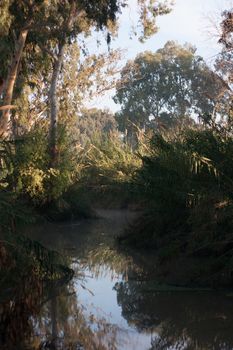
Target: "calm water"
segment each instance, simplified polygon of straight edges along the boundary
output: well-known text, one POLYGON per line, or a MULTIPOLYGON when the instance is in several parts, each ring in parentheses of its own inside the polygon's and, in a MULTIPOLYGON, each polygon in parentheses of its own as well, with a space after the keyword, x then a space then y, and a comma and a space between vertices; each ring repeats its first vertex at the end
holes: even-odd
POLYGON ((121 232, 133 219, 133 214, 125 211, 101 211, 101 219, 61 225, 47 224, 38 228, 32 228, 28 234, 50 248, 55 249, 69 255, 71 265, 75 272, 73 280, 68 284, 52 285, 49 290, 43 291, 46 296, 40 306, 30 315, 24 305, 20 304, 21 309, 18 319, 14 320, 15 314, 10 321, 6 318, 5 322, 12 322, 12 327, 16 327, 16 332, 24 331, 27 338, 27 349, 72 349, 101 350, 110 349, 124 350, 181 349, 233 349, 233 294, 222 293, 181 291, 177 290, 169 291, 159 287, 152 278, 151 272, 156 268, 152 257, 138 256, 132 257, 130 253, 120 252, 114 244, 114 237, 121 232), (33 330, 32 334, 16 326, 24 322, 24 318, 31 323, 33 330))

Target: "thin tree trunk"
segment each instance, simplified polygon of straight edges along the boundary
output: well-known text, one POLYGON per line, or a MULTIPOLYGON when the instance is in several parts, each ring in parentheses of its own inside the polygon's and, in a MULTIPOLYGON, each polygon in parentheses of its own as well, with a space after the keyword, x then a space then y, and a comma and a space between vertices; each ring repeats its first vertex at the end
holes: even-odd
POLYGON ((58 56, 54 63, 50 89, 50 149, 51 163, 51 167, 55 166, 57 159, 57 131, 58 117, 57 113, 58 109, 57 92, 57 88, 58 80, 62 65, 64 56, 65 47, 65 43, 59 45, 59 51, 58 56))
POLYGON ((70 13, 66 23, 63 29, 64 33, 64 36, 58 47, 58 55, 54 63, 52 76, 49 96, 50 98, 50 135, 49 139, 50 147, 50 166, 52 167, 56 166, 58 153, 57 146, 57 131, 58 117, 57 113, 58 109, 57 90, 57 84, 63 61, 66 43, 67 40, 65 32, 70 30, 72 28, 73 22, 76 16, 76 2, 73 0, 71 4, 70 13))
MULTIPOLYGON (((3 104, 4 106, 11 105, 12 100, 13 96, 13 92, 16 80, 18 73, 19 63, 22 56, 23 51, 28 33, 28 29, 23 29, 20 33, 18 39, 16 43, 15 52, 13 56, 11 65, 9 71, 4 89, 4 93, 3 104)), ((0 118, 0 136, 8 136, 9 132, 10 113, 10 109, 5 109, 2 113, 2 114, 0 118)))

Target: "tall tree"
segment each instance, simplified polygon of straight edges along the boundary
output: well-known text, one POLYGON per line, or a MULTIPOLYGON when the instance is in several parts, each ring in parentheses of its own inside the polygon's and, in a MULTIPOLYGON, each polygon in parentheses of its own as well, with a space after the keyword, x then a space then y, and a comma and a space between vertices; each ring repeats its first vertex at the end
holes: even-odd
POLYGON ((145 52, 138 55, 134 61, 129 61, 124 68, 117 86, 117 90, 114 101, 121 104, 121 110, 117 115, 117 119, 121 130, 128 133, 130 137, 135 127, 143 128, 162 123, 168 125, 174 123, 194 115, 198 116, 203 113, 211 113, 214 107, 216 97, 222 85, 220 79, 208 67, 202 58, 196 55, 194 47, 187 44, 183 46, 171 41, 166 44, 163 48, 154 53, 150 52, 145 52))
POLYGON ((224 11, 222 15, 223 20, 220 25, 220 37, 219 42, 222 46, 222 50, 218 56, 215 63, 215 67, 218 73, 221 77, 224 84, 224 88, 219 98, 217 107, 217 111, 225 117, 221 122, 225 122, 224 127, 230 131, 232 131, 233 127, 233 39, 232 35, 233 31, 233 9, 228 11, 224 11))
MULTIPOLYGON (((56 148, 56 139, 58 119, 58 108, 57 89, 59 76, 64 60, 65 46, 77 39, 78 34, 91 34, 92 29, 103 31, 103 30, 107 30, 107 40, 109 43, 111 37, 110 33, 117 21, 117 15, 120 11, 122 6, 125 6, 125 2, 118 0, 104 0, 92 2, 88 1, 70 0, 62 3, 63 6, 58 6, 57 12, 60 18, 59 22, 57 21, 56 29, 54 31, 54 26, 49 29, 53 36, 45 35, 45 37, 51 37, 51 40, 46 43, 53 47, 52 48, 51 56, 53 56, 53 71, 51 80, 51 84, 49 96, 50 106, 50 142, 51 164, 53 167, 56 162, 57 149, 56 148), (54 41, 54 33, 56 37, 54 41)), ((138 3, 141 10, 144 14, 140 19, 143 25, 145 38, 147 37, 156 31, 156 26, 153 27, 157 15, 168 11, 166 3, 162 6, 160 3, 159 7, 154 7, 155 1, 149 2, 140 0, 138 3)), ((48 52, 48 47, 46 47, 46 51, 48 52)))
MULTIPOLYGON (((45 0, 30 0, 26 1, 20 0, 3 0, 0 5, 0 13, 2 17, 2 21, 0 23, 0 33, 1 31, 0 44, 1 65, 0 69, 1 91, 3 106, 10 106, 12 102, 14 90, 20 68, 21 62, 29 32, 33 31, 38 31, 41 25, 45 24, 47 16, 46 15, 48 4, 45 0)), ((0 134, 7 135, 9 130, 10 112, 10 108, 5 108, 2 112, 0 119, 0 134)))
MULTIPOLYGON (((20 68, 20 62, 26 49, 29 48, 33 54, 36 49, 36 45, 40 47, 46 56, 51 58, 53 67, 51 81, 49 98, 51 123, 50 131, 51 149, 52 157, 54 157, 56 152, 55 148, 57 117, 57 99, 56 92, 58 79, 64 60, 64 54, 66 45, 71 43, 76 40, 78 34, 91 34, 91 29, 102 30, 106 30, 108 43, 110 40, 110 30, 117 21, 117 16, 121 11, 122 7, 126 6, 129 2, 121 0, 100 0, 96 1, 78 0, 29 0, 25 1, 9 0, 4 0, 0 5, 0 11, 9 14, 10 23, 8 27, 8 32, 1 41, 0 46, 4 47, 4 41, 8 40, 10 32, 12 33, 11 48, 8 58, 9 68, 6 80, 4 76, 3 97, 3 104, 7 104, 12 102, 14 88, 20 68), (17 40, 13 41, 16 36, 17 40)), ((154 33, 157 29, 155 24, 157 16, 169 12, 168 1, 146 0, 136 0, 140 10, 140 20, 142 31, 142 37, 146 38, 154 33)), ((8 109, 3 112, 0 120, 1 132, 7 135, 8 131, 10 113, 8 109)), ((32 65, 33 55, 27 55, 29 60, 26 64, 27 67, 32 65)), ((4 19, 8 16, 4 15, 4 19)))

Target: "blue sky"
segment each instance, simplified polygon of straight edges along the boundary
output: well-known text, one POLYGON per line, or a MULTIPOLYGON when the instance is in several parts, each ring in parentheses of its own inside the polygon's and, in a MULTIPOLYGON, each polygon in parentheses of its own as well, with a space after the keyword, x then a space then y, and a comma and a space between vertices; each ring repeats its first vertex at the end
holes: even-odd
MULTIPOLYGON (((217 43, 217 27, 221 20, 221 12, 226 9, 233 7, 233 0, 175 0, 173 9, 170 14, 160 17, 157 22, 159 27, 159 31, 145 43, 141 44, 136 37, 130 39, 131 24, 135 24, 135 18, 137 17, 136 6, 136 0, 129 0, 130 8, 124 11, 120 18, 120 24, 118 37, 111 44, 112 48, 118 48, 126 49, 125 60, 134 58, 140 52, 147 50, 155 51, 162 46, 169 40, 175 40, 182 44, 188 42, 196 46, 198 54, 204 57, 208 64, 212 64, 221 48, 217 43)), ((92 102, 91 106, 99 108, 107 107, 114 111, 120 109, 112 100, 113 91, 92 102)), ((105 44, 98 49, 102 51, 105 44)))

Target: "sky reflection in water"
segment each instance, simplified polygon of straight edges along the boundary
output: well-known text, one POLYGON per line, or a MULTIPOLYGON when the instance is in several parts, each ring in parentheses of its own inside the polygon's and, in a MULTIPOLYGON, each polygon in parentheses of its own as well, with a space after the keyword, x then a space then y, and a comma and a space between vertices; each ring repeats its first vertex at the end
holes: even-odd
MULTIPOLYGON (((23 322, 34 324, 34 336, 29 338, 29 333, 25 334, 27 346, 23 349, 51 349, 51 338, 56 339, 57 349, 70 350, 74 349, 99 350, 149 350, 184 349, 188 350, 197 349, 228 350, 233 349, 233 296, 219 293, 159 290, 154 280, 145 280, 145 274, 148 264, 144 264, 146 258, 138 256, 133 258, 130 254, 119 252, 115 246, 113 237, 121 232, 126 224, 132 219, 130 213, 117 211, 100 212, 104 219, 87 221, 68 225, 48 225, 30 230, 30 236, 40 241, 48 247, 68 252, 73 262, 76 277, 67 285, 55 285, 44 291, 45 295, 40 311, 28 316, 23 322)), ((16 324, 13 313, 9 322, 16 324)), ((154 261, 148 261, 153 266, 154 261)))

